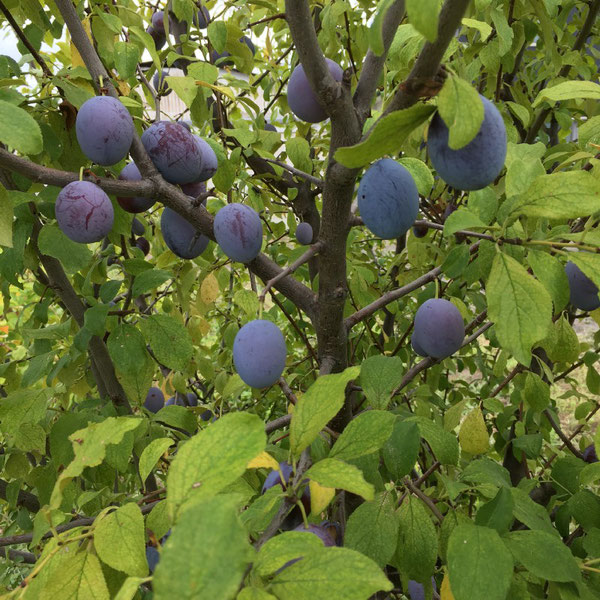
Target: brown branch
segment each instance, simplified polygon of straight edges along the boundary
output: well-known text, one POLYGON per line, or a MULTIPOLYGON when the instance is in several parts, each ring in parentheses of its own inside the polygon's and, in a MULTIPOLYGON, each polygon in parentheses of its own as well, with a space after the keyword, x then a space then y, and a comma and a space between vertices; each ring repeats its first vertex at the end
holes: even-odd
POLYGON ((403 482, 405 486, 425 504, 438 520, 440 523, 445 519, 441 513, 437 508, 431 498, 430 498, 415 485, 407 478, 403 482))
MULTIPOLYGON (((37 513, 40 508, 40 504, 38 498, 33 494, 24 490, 20 490, 16 501, 17 506, 22 506, 31 512, 37 513)), ((8 483, 5 481, 0 479, 0 498, 7 500, 7 489, 8 483)))
POLYGON ((265 431, 267 435, 278 429, 285 427, 290 423, 292 416, 291 414, 287 414, 265 424, 265 431))
POLYGON ((37 556, 29 552, 17 550, 8 549, 4 548, 0 548, 0 557, 13 561, 17 563, 21 562, 27 564, 35 564, 39 558, 37 556))
POLYGON ((255 26, 261 24, 275 20, 282 19, 286 19, 286 14, 284 13, 278 13, 276 14, 268 17, 249 23, 246 27, 247 29, 255 26))
POLYGON ((0 10, 4 15, 19 39, 29 51, 41 68, 45 76, 49 78, 53 77, 52 73, 44 60, 41 56, 29 41, 20 27, 13 17, 11 12, 6 7, 3 2, 0 1, 0 10))
POLYGON ((573 445, 571 441, 564 433, 554 419, 552 415, 548 409, 544 409, 543 413, 546 417, 554 430, 567 448, 578 458, 583 460, 583 456, 581 452, 573 445))
POLYGON ((264 159, 266 162, 277 165, 291 173, 297 176, 306 180, 320 188, 324 188, 324 181, 310 174, 304 172, 300 170, 281 161, 273 159, 264 159))

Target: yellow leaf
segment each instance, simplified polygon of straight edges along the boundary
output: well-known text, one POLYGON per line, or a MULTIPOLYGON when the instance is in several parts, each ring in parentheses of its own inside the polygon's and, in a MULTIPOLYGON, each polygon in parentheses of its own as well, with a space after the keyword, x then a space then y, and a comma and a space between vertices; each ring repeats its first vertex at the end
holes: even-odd
POLYGON ((248 463, 247 467, 248 469, 265 468, 279 470, 279 465, 275 459, 270 455, 264 451, 257 456, 248 463))
POLYGON ((316 515, 322 512, 329 505, 335 494, 335 488, 324 487, 314 481, 310 480, 309 482, 309 486, 311 498, 311 514, 316 515))
POLYGON ((130 91, 131 89, 127 82, 123 81, 118 81, 118 86, 119 90, 123 96, 129 96, 130 91))
POLYGON ((445 573, 441 586, 440 592, 440 596, 441 600, 455 600, 452 591, 451 591, 449 578, 447 573, 445 573))
POLYGON ((229 87, 212 85, 206 82, 197 80, 196 85, 209 88, 219 92, 225 95, 231 99, 235 101, 236 97, 232 91, 229 87))
MULTIPOLYGON (((71 62, 73 67, 81 66, 85 68, 85 64, 81 56, 73 42, 71 40, 70 44, 71 52, 71 62)), ((92 36, 91 29, 90 17, 86 17, 82 22, 83 27, 93 45, 93 40, 92 36)))
POLYGON ((481 410, 478 406, 470 412, 462 423, 459 433, 459 439, 460 445, 463 451, 470 454, 481 454, 486 452, 489 447, 489 436, 481 410))
POLYGON ((203 303, 207 304, 211 304, 218 297, 219 293, 219 288, 217 280, 213 274, 209 273, 202 282, 200 290, 200 296, 203 303))

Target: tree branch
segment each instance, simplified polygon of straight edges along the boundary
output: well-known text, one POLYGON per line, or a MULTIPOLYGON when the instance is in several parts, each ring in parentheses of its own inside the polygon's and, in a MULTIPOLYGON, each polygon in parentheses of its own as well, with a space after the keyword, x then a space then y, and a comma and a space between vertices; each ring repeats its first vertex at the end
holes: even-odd
POLYGON ((267 435, 278 429, 285 427, 290 423, 292 416, 291 414, 287 414, 265 424, 265 431, 267 435))
POLYGON ((264 159, 266 162, 277 165, 291 173, 315 185, 320 188, 324 188, 324 181, 308 173, 306 173, 287 164, 278 160, 270 159, 264 159))
POLYGON ((354 106, 362 123, 369 114, 374 95, 384 66, 387 55, 395 34, 405 14, 405 0, 396 0, 389 8, 385 16, 382 32, 384 52, 378 57, 370 48, 364 60, 359 81, 353 97, 354 106))
POLYGON ((417 59, 406 81, 400 85, 393 99, 384 111, 385 115, 397 110, 405 109, 416 103, 421 96, 422 88, 424 83, 436 77, 440 68, 441 62, 448 46, 453 38, 457 29, 461 26, 461 21, 471 0, 446 0, 440 12, 437 39, 433 42, 426 42, 417 59))
MULTIPOLYGON (((18 506, 22 506, 31 512, 37 513, 40 508, 40 504, 38 498, 33 494, 24 490, 20 490, 18 494, 17 503, 18 506)), ((7 489, 8 483, 5 481, 0 479, 0 498, 7 500, 7 489)))
POLYGON ((37 556, 29 552, 24 551, 0 548, 0 557, 17 562, 21 562, 27 564, 35 564, 39 558, 37 556))

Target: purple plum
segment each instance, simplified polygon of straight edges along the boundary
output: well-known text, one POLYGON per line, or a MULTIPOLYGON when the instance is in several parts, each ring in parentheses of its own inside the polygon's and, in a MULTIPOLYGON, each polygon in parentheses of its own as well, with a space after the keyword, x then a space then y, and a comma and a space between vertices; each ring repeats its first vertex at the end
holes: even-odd
POLYGON ((309 532, 315 535, 323 542, 324 546, 329 547, 336 546, 335 540, 330 533, 327 528, 320 525, 309 524, 307 529, 303 522, 293 530, 296 531, 309 532))
POLYGON ((145 228, 141 221, 135 217, 134 217, 132 222, 132 226, 131 229, 132 235, 142 236, 145 232, 145 228))
MULTIPOLYGON (((117 200, 122 209, 131 213, 138 213, 146 211, 154 205, 156 201, 152 198, 138 197, 117 197, 117 200)), ((131 181, 141 181, 142 177, 136 164, 132 162, 126 165, 121 171, 118 177, 120 180, 131 181)))
MULTIPOLYGON (((295 116, 304 121, 311 123, 318 123, 326 120, 329 117, 311 87, 302 65, 300 63, 294 70, 291 75, 288 83, 287 94, 288 105, 295 116)), ((333 77, 338 82, 342 80, 343 72, 342 67, 331 59, 326 59, 329 71, 333 77)))
POLYGON ((157 70, 155 73, 152 80, 152 84, 157 93, 162 96, 166 96, 170 94, 172 90, 169 86, 165 78, 171 75, 170 74, 169 70, 165 68, 159 73, 157 70))
POLYGON ((212 148, 205 140, 198 136, 194 135, 195 138, 201 153, 202 169, 200 175, 197 180, 197 182, 204 182, 208 180, 216 173, 218 166, 217 156, 212 148))
POLYGON ((55 208, 56 218, 60 229, 67 237, 76 242, 83 243, 90 243, 99 241, 106 237, 112 228, 114 219, 114 211, 110 199, 102 189, 93 183, 84 181, 76 181, 69 184, 62 189, 57 198, 55 208))
MULTIPOLYGON (((195 199, 202 194, 206 193, 207 190, 205 182, 195 182, 181 185, 182 191, 187 195, 195 199)), ((202 202, 202 206, 206 206, 207 199, 205 197, 202 202)))
POLYGON ((279 484, 284 490, 293 472, 292 466, 286 462, 280 462, 279 466, 281 473, 276 470, 272 470, 266 478, 262 487, 262 492, 263 494, 269 489, 279 484))
POLYGON ((151 25, 155 31, 161 34, 165 35, 164 16, 164 11, 156 11, 152 16, 151 21, 151 25))
POLYGON ((313 231, 312 227, 309 223, 305 222, 301 222, 297 227, 295 232, 296 238, 299 243, 303 245, 311 245, 313 238, 313 231))
POLYGON ((186 399, 188 407, 189 406, 194 407, 198 406, 198 399, 196 395, 192 392, 188 392, 186 395, 186 399))
POLYGON ((233 359, 235 367, 242 380, 248 385, 255 388, 266 388, 277 382, 285 367, 287 350, 283 334, 275 324, 268 320, 257 319, 245 324, 238 332, 235 338, 233 348, 233 359))
POLYGON ((358 207, 364 223, 368 229, 376 235, 384 239, 393 239, 399 237, 408 231, 416 219, 419 207, 419 199, 417 187, 411 174, 404 166, 391 159, 387 158, 378 161, 368 168, 362 179, 358 189, 358 207))
POLYGON ((249 206, 237 203, 233 203, 225 206, 218 212, 214 220, 214 233, 217 242, 225 254, 232 260, 244 263, 248 263, 259 255, 262 244, 262 223, 257 212, 249 206))
POLYGON ((79 110, 76 119, 76 135, 81 149, 87 158, 100 165, 105 166, 114 165, 127 156, 133 139, 134 129, 132 117, 124 106, 118 99, 108 96, 97 96, 86 101, 79 110))
POLYGON ((484 118, 479 131, 473 140, 463 147, 457 150, 451 149, 448 144, 449 136, 449 130, 438 112, 436 113, 429 127, 428 140, 428 148, 432 164, 440 177, 448 184, 454 188, 461 190, 476 190, 484 188, 495 180, 504 166, 507 150, 507 133, 501 114, 492 102, 481 96, 484 108, 484 118))
POLYGON ((151 387, 148 392, 146 398, 144 402, 144 407, 148 410, 153 413, 157 413, 164 405, 164 396, 162 391, 157 387, 151 387))
POLYGON ((463 319, 457 307, 449 301, 441 298, 432 298, 423 303, 417 311, 414 321, 414 330, 412 340, 414 351, 421 350, 428 356, 438 359, 448 357, 460 348, 464 340, 465 332, 463 319))
POLYGON ((193 18, 193 23, 200 29, 206 29, 210 21, 210 14, 207 8, 203 4, 193 18))
POLYGON ((151 25, 145 30, 152 38, 154 42, 156 50, 160 50, 166 43, 166 36, 162 33, 157 32, 151 25))
POLYGON ((181 258, 188 259, 193 259, 202 254, 209 244, 210 239, 203 235, 188 221, 176 212, 169 208, 165 207, 161 216, 161 231, 165 242, 168 248, 176 255, 181 258))
POLYGON ((589 463, 593 463, 598 462, 598 459, 594 443, 586 447, 582 454, 583 454, 583 460, 589 463))
POLYGON ((183 184, 197 181, 202 171, 202 158, 200 149, 193 135, 183 126, 176 122, 160 121, 150 126, 143 134, 141 139, 144 146, 157 169, 168 182, 172 183, 183 184))
POLYGON ((575 263, 569 261, 565 266, 565 271, 568 279, 570 292, 570 302, 572 306, 584 311, 592 311, 600 307, 600 300, 598 288, 591 279, 587 277, 575 263))
POLYGON ((146 255, 150 252, 150 245, 149 241, 145 238, 143 237, 139 237, 135 242, 135 246, 141 250, 145 256, 146 255))

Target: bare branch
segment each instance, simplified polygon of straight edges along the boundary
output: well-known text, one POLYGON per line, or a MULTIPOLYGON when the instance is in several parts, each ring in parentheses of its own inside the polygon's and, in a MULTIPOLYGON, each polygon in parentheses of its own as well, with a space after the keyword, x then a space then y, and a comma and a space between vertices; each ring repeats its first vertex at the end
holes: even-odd
POLYGON ((266 162, 277 165, 291 173, 306 180, 320 188, 324 188, 324 181, 310 174, 306 173, 287 164, 278 160, 270 159, 264 159, 266 162))
POLYGON ((429 509, 432 513, 438 520, 440 523, 445 519, 441 513, 437 508, 431 498, 430 498, 407 478, 403 482, 410 492, 417 496, 429 509))
POLYGON ((317 254, 322 247, 323 243, 318 241, 314 244, 301 256, 293 263, 279 273, 272 279, 267 282, 259 297, 259 302, 264 303, 266 295, 272 288, 276 284, 284 278, 291 274, 317 254))
POLYGON ((29 552, 24 551, 0 548, 0 557, 17 562, 22 562, 26 564, 35 564, 38 559, 35 555, 29 552))
POLYGON ((404 0, 396 0, 389 8, 385 16, 382 30, 382 34, 384 46, 384 52, 378 57, 370 48, 364 60, 358 85, 355 91, 353 101, 361 122, 365 120, 369 113, 377 85, 382 72, 389 48, 394 38, 394 36, 405 14, 405 4, 404 0))
POLYGON ((287 414, 265 424, 265 431, 267 435, 278 429, 285 427, 290 423, 292 416, 291 414, 287 414))
MULTIPOLYGON (((33 494, 24 490, 19 490, 16 504, 25 508, 31 512, 38 512, 40 508, 40 504, 38 498, 33 494)), ((0 498, 7 500, 7 489, 8 483, 5 481, 0 479, 0 498)))
POLYGON ((574 446, 569 438, 568 438, 554 419, 551 413, 548 409, 544 409, 543 413, 548 420, 550 424, 561 440, 568 449, 578 458, 584 460, 582 453, 574 446))
POLYGON ((437 76, 443 56, 461 23, 462 18, 471 0, 446 0, 440 12, 437 39, 433 42, 426 42, 418 57, 408 78, 399 88, 394 97, 383 113, 388 114, 394 111, 408 108, 417 102, 422 94, 422 86, 437 76))

